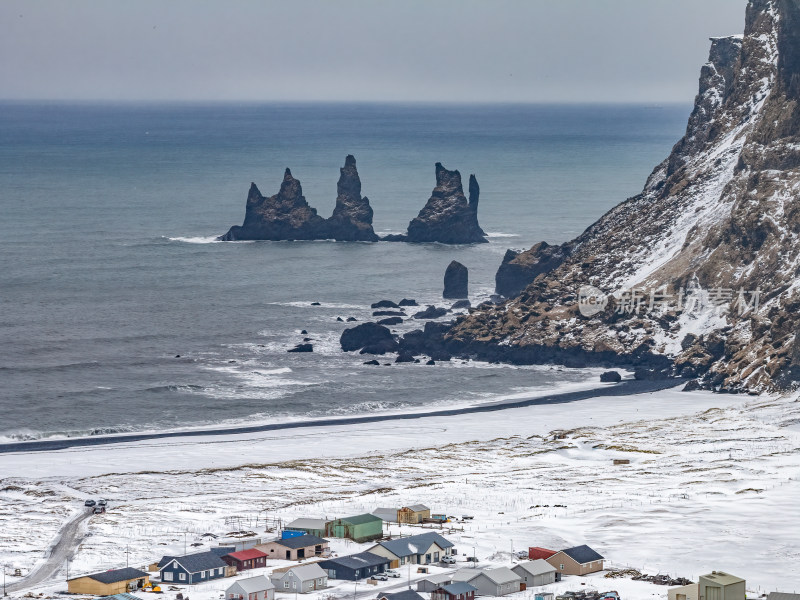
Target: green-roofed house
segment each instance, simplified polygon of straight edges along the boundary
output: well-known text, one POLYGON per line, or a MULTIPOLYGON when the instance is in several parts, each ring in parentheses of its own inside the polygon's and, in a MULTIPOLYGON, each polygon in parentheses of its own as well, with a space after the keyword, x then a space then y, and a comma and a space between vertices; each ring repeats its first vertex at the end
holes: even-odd
POLYGON ((356 542, 365 542, 381 538, 383 535, 383 521, 381 518, 371 514, 363 514, 354 516, 342 518, 334 520, 326 524, 326 536, 329 537, 350 539, 356 542))

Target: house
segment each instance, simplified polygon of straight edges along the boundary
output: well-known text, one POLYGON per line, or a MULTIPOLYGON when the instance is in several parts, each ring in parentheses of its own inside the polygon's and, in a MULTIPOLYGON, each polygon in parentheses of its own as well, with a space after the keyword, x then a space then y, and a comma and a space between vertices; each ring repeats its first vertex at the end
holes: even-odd
POLYGON ((534 596, 534 600, 554 600, 555 595, 554 593, 546 592, 537 592, 534 596))
POLYGON ((104 596, 99 599, 101 600, 142 600, 139 597, 129 593, 121 593, 108 596, 104 596))
POLYGON ((232 547, 234 552, 236 552, 253 548, 260 544, 265 540, 260 537, 249 537, 245 538, 237 538, 222 540, 218 543, 218 547, 232 547))
POLYGON ((162 560, 163 565, 159 567, 161 583, 195 584, 225 577, 226 571, 229 567, 216 553, 208 551, 199 553, 176 557, 164 557, 169 560, 162 560))
POLYGON ((329 550, 329 544, 328 540, 309 534, 303 534, 298 536, 272 540, 266 543, 258 545, 256 549, 264 553, 269 559, 296 560, 300 560, 323 554, 327 550, 329 550))
POLYGON ((500 596, 518 592, 521 588, 522 580, 519 576, 510 569, 506 567, 497 567, 499 568, 485 569, 481 570, 475 569, 462 569, 452 574, 454 583, 459 582, 469 583, 477 589, 477 595, 500 596))
POLYGON ((140 589, 149 583, 149 574, 134 568, 123 568, 86 575, 74 577, 67 580, 69 594, 86 594, 102 596, 108 596, 140 589))
POLYGON ((321 538, 326 535, 326 527, 329 521, 324 519, 308 518, 298 518, 285 526, 285 530, 300 531, 310 535, 313 535, 321 538))
POLYGON ((422 579, 417 580, 417 591, 420 592, 430 593, 444 585, 452 583, 452 576, 449 572, 436 575, 430 575, 422 579))
POLYGON ((254 548, 252 549, 229 553, 220 557, 227 565, 235 567, 240 572, 255 568, 262 568, 266 566, 266 562, 267 554, 260 550, 254 548))
POLYGON ((767 600, 800 600, 800 594, 793 593, 777 592, 770 592, 767 597, 767 600))
POLYGON ((397 519, 399 523, 414 524, 423 523, 426 519, 430 519, 431 513, 430 508, 421 504, 418 504, 407 507, 403 507, 398 510, 397 519))
POLYGON ((282 591, 305 593, 326 588, 328 583, 328 573, 317 563, 301 565, 275 571, 271 574, 271 580, 277 590, 282 591))
POLYGON ((236 581, 229 586, 225 593, 226 600, 274 600, 275 591, 275 586, 263 575, 251 577, 236 581))
POLYGON ((385 571, 389 568, 390 559, 368 552, 362 552, 353 555, 323 560, 317 563, 321 567, 327 571, 330 579, 337 579, 357 581, 385 571))
POLYGON ((329 522, 326 526, 326 536, 338 538, 343 538, 350 539, 356 542, 361 543, 381 538, 383 535, 383 523, 382 519, 370 514, 362 514, 354 516, 339 519, 329 522))
POLYGON ((451 554, 454 545, 444 537, 434 531, 426 533, 392 540, 382 541, 366 551, 391 559, 391 568, 396 568, 405 564, 429 564, 439 562, 442 558, 451 554))
POLYGON ((558 573, 570 575, 585 575, 603 570, 603 563, 604 557, 586 545, 582 545, 559 551, 544 560, 557 569, 558 573))
POLYGON ((528 556, 529 560, 544 559, 545 560, 556 554, 557 551, 544 548, 540 547, 529 547, 528 552, 528 556))
POLYGON ((398 523, 398 508, 377 507, 371 514, 380 518, 385 522, 398 523))
POLYGON ((431 600, 474 600, 477 588, 470 584, 462 581, 449 584, 440 587, 434 590, 431 594, 431 600))
POLYGON ((712 573, 700 576, 698 580, 699 598, 703 600, 745 600, 745 591, 746 583, 744 579, 721 571, 712 571, 712 573))
POLYGON ((556 582, 557 569, 545 560, 541 559, 523 562, 518 564, 510 569, 520 577, 527 588, 542 586, 556 582))
POLYGON ((677 587, 668 589, 668 600, 699 600, 699 588, 697 583, 677 587))
POLYGON ((376 598, 378 600, 424 600, 424 598, 418 593, 410 589, 409 589, 394 593, 379 593, 376 598))

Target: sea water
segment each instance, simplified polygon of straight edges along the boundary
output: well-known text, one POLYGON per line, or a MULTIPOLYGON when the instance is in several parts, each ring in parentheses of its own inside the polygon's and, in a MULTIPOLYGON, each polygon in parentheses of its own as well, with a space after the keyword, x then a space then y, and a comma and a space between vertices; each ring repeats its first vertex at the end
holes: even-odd
MULTIPOLYGON (((420 304, 441 303, 443 270, 454 259, 470 268, 470 298, 477 303, 493 292, 495 273, 507 248, 525 248, 541 240, 557 244, 577 235, 612 206, 639 192, 648 174, 681 135, 689 106, 293 104, 101 104, 1 103, 0 120, 0 437, 16 439, 292 419, 470 403, 537 390, 545 391, 597 377, 594 372, 545 366, 516 367, 469 362, 367 366, 363 355, 342 353, 337 342, 348 317, 371 320, 370 304, 382 299, 415 298, 420 304), (479 220, 491 243, 469 246, 311 242, 214 242, 214 238, 242 221, 248 185, 254 181, 265 196, 277 193, 286 166, 301 181, 306 199, 326 218, 334 207, 339 170, 347 153, 355 154, 364 192, 374 209, 377 233, 402 232, 425 203, 435 183, 434 162, 476 176, 481 188, 479 220), (306 337, 312 338, 313 354, 286 353, 306 337)), ((397 328, 400 332, 422 325, 412 321, 397 328)))

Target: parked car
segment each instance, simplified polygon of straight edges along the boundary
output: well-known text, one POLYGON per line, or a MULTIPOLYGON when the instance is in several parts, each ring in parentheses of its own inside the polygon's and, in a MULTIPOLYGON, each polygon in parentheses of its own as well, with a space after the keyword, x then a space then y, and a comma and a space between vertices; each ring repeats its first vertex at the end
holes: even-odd
POLYGON ((441 559, 441 563, 450 564, 454 564, 457 562, 456 561, 455 557, 451 556, 443 556, 441 559))
POLYGON ((101 506, 95 506, 93 509, 93 513, 96 514, 102 514, 105 512, 105 508, 101 506))
POLYGON ((522 559, 527 559, 529 555, 528 551, 524 550, 521 550, 516 552, 516 557, 522 559))
POLYGON ((473 556, 469 556, 465 558, 467 562, 472 562, 477 563, 478 561, 477 557, 473 556))
POLYGON ((385 571, 384 574, 392 578, 400 578, 401 574, 399 572, 390 569, 390 570, 385 571))
POLYGON ((104 499, 100 499, 97 501, 97 505, 100 506, 105 506, 107 505, 107 501, 104 499))
POLYGON ((470 520, 474 519, 474 516, 462 515, 461 519, 464 520, 470 520))
POLYGON ((388 581, 388 576, 384 573, 378 573, 374 575, 373 574, 372 579, 380 581, 388 581))
POLYGON ((93 499, 88 499, 84 502, 84 506, 87 507, 93 507, 97 504, 96 503, 93 499))

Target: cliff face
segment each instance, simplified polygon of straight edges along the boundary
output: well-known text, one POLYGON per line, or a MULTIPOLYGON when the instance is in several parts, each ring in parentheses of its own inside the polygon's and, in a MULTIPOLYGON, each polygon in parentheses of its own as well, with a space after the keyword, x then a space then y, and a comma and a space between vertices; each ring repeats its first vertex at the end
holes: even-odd
POLYGON ((218 239, 225 241, 246 240, 302 240, 325 239, 327 231, 325 219, 317 215, 316 209, 309 206, 303 194, 300 182, 293 177, 287 167, 279 193, 270 197, 264 197, 253 182, 251 185, 247 200, 245 218, 242 226, 234 226, 224 235, 218 239))
POLYGON ((354 156, 347 155, 344 167, 340 169, 340 178, 337 185, 337 196, 336 205, 332 214, 327 223, 331 238, 342 241, 378 241, 378 237, 374 232, 372 225, 373 211, 366 197, 361 198, 361 183, 354 156))
POLYGON ((642 193, 615 207, 574 240, 552 251, 540 246, 520 255, 507 256, 497 282, 510 273, 518 278, 504 291, 513 294, 525 283, 525 290, 501 305, 480 309, 456 324, 447 335, 449 344, 463 351, 526 362, 554 360, 588 363, 630 362, 663 365, 668 358, 675 372, 701 376, 704 386, 727 390, 745 389, 753 391, 792 386, 800 377, 800 279, 800 202, 800 0, 751 0, 747 8, 745 35, 712 39, 709 61, 701 70, 699 93, 684 136, 649 177, 642 193), (604 309, 593 315, 579 309, 579 289, 593 285, 604 309))
POLYGON ((464 194, 459 170, 451 171, 444 168, 441 163, 436 163, 436 185, 429 200, 417 216, 409 223, 407 236, 403 239, 412 242, 437 242, 451 244, 483 243, 488 241, 478 223, 477 214, 479 195, 479 186, 473 174, 469 178, 469 201, 464 194))

